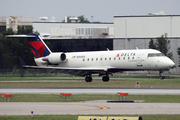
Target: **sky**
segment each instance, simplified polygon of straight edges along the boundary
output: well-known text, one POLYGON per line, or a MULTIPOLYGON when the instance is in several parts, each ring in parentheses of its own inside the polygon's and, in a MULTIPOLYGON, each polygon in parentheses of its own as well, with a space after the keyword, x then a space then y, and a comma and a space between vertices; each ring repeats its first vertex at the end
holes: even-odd
POLYGON ((96 21, 103 22, 113 22, 114 20, 114 16, 121 16, 142 15, 148 15, 148 13, 157 13, 160 11, 164 11, 166 15, 180 15, 180 0, 0 0, 0 16, 6 16, 4 17, 13 16, 32 16, 34 19, 34 21, 40 21, 39 17, 48 17, 48 21, 50 21, 51 17, 55 17, 55 22, 60 22, 64 20, 65 16, 78 16, 83 15, 91 22, 98 22, 96 21), (91 16, 93 16, 93 20, 92 18, 91 16))

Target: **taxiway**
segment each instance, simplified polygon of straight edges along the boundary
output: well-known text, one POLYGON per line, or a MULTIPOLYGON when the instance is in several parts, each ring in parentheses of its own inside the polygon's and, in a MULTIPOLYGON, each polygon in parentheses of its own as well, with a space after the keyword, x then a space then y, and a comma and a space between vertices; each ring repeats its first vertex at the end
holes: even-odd
POLYGON ((117 94, 117 92, 122 92, 132 94, 150 94, 159 95, 157 94, 166 95, 180 95, 180 89, 92 89, 94 88, 88 89, 89 88, 82 89, 74 88, 76 89, 71 89, 65 88, 61 89, 57 89, 51 88, 53 89, 35 88, 16 88, 18 89, 10 88, 0 88, 0 93, 19 94, 55 94, 64 93, 81 94, 117 94))

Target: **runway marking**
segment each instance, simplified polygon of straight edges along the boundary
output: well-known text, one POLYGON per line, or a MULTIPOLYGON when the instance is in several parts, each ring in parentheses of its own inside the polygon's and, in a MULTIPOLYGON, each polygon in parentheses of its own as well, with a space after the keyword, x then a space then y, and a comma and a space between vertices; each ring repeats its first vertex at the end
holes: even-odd
POLYGON ((84 105, 86 106, 99 107, 101 109, 109 109, 109 107, 102 106, 90 105, 84 105))
MULTIPOLYGON (((76 111, 76 112, 79 111, 77 112, 86 111, 90 111, 104 109, 109 109, 109 108, 104 106, 90 105, 76 104, 66 104, 56 103, 59 105, 70 105, 81 106, 85 106, 96 107, 100 109, 90 109, 76 110, 63 110, 63 112, 65 111, 71 112, 76 111)), ((44 112, 48 112, 49 114, 49 112, 53 113, 54 112, 62 112, 62 111, 34 111, 35 114, 36 112, 39 113, 44 112)), ((46 103, 45 102, 45 104, 46 104, 46 103)))
POLYGON ((109 107, 102 106, 92 105, 88 105, 84 104, 86 105, 82 104, 61 104, 60 102, 60 105, 73 105, 82 106, 86 106, 97 107, 101 109, 109 109, 109 107))
MULTIPOLYGON (((86 106, 97 107, 101 109, 109 109, 109 107, 102 106, 92 105, 88 105, 84 104, 86 105, 82 104, 68 104, 58 103, 56 104, 63 105, 73 105, 82 106, 86 106)), ((43 103, 46 104, 48 103, 43 103)), ((52 102, 52 104, 53 104, 53 103, 52 102)))

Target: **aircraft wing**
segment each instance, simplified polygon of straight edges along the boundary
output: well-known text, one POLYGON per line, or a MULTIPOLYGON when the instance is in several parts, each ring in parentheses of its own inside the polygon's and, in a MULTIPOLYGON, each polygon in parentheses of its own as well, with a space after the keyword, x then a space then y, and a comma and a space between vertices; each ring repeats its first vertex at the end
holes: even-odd
POLYGON ((20 57, 19 57, 22 67, 29 68, 44 69, 58 70, 59 71, 63 73, 69 74, 73 75, 84 76, 90 73, 93 74, 97 74, 95 73, 99 74, 102 74, 106 72, 108 68, 71 68, 67 67, 51 66, 34 66, 26 65, 22 58, 20 57))
POLYGON ((74 68, 60 67, 56 66, 58 67, 54 66, 31 66, 25 65, 22 67, 29 68, 44 69, 58 70, 59 71, 62 73, 70 74, 73 75, 84 76, 90 73, 93 74, 101 74, 105 73, 106 70, 107 72, 107 68, 74 68))

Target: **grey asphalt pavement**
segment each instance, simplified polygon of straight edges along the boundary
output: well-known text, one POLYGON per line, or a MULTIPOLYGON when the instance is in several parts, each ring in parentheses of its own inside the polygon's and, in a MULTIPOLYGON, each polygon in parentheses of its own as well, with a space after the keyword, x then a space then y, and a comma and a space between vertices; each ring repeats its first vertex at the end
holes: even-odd
POLYGON ((4 102, 0 102, 0 115, 31 115, 31 111, 33 111, 34 115, 39 115, 56 114, 60 115, 64 114, 79 115, 81 114, 86 115, 91 114, 95 115, 100 114, 106 115, 107 114, 122 114, 131 115, 140 114, 138 115, 145 114, 180 114, 180 104, 178 103, 103 103, 99 103, 85 102, 87 103, 79 102, 69 102, 71 103, 66 102, 62 103, 54 102, 53 103, 49 102, 28 102, 24 103, 20 102, 8 102, 10 103, 4 102))
POLYGON ((35 88, 33 89, 29 88, 20 89, 18 87, 17 89, 11 88, 13 89, 9 88, 0 88, 0 93, 18 94, 55 94, 64 93, 81 94, 117 94, 117 92, 122 92, 132 94, 152 94, 156 95, 160 94, 175 95, 180 95, 180 89, 47 89, 39 88, 41 89, 35 88))

